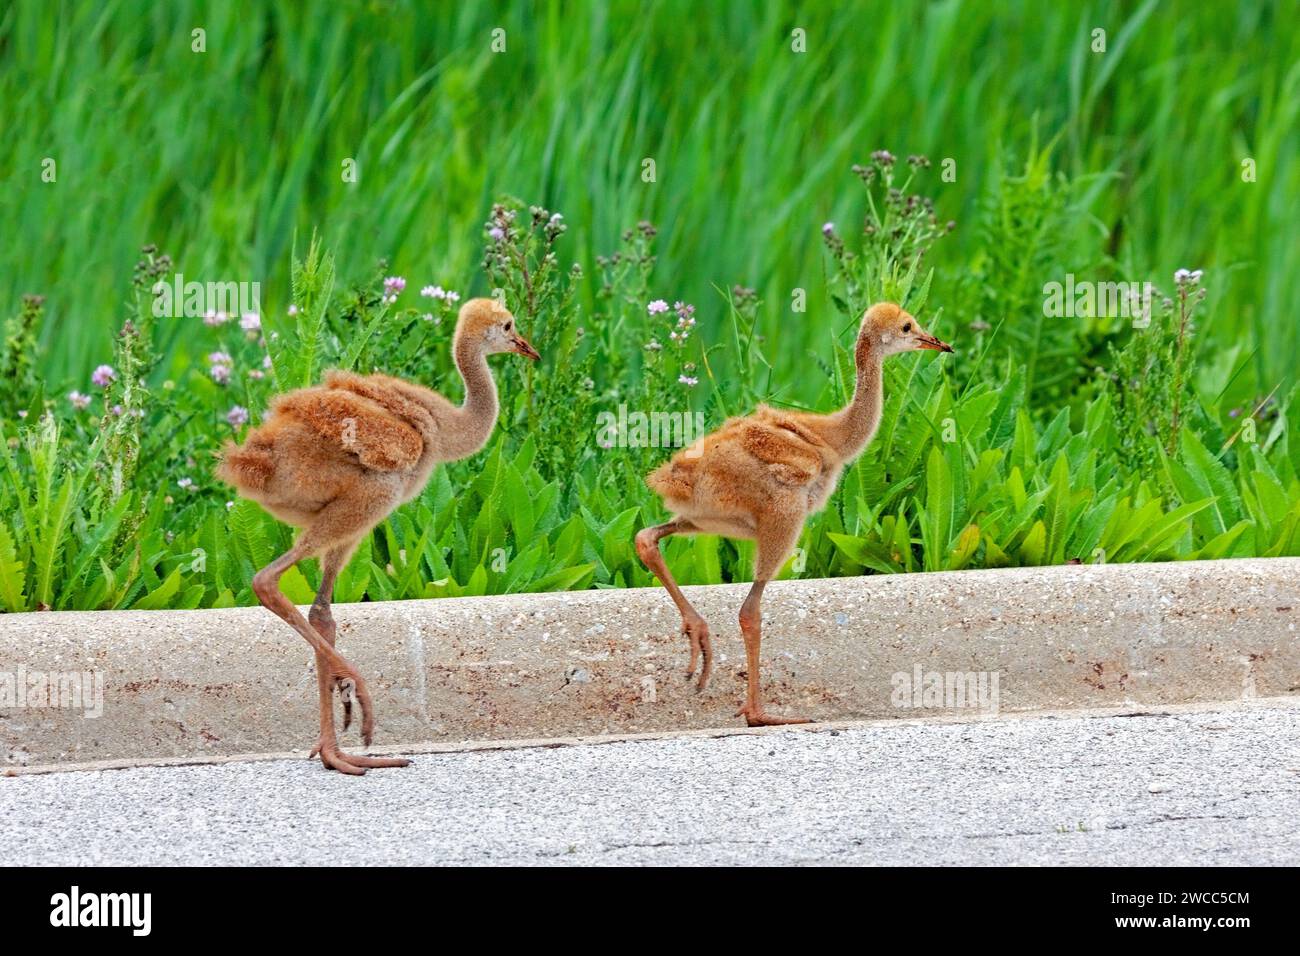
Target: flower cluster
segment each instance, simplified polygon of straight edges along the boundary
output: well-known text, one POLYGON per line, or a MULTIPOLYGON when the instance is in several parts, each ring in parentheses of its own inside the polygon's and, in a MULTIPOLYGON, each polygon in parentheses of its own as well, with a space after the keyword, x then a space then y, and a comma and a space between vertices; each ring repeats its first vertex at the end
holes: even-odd
POLYGON ((391 276, 384 279, 383 283, 384 293, 381 301, 386 305, 390 305, 396 302, 398 295, 405 289, 406 281, 403 277, 397 276, 391 276))
POLYGON ((630 241, 636 236, 640 236, 647 239, 654 238, 657 234, 657 228, 649 220, 640 220, 634 229, 625 230, 622 237, 625 242, 630 241))
POLYGON ((692 388, 699 384, 694 363, 681 361, 685 356, 685 348, 696 326, 695 306, 679 299, 670 305, 666 299, 656 298, 645 303, 645 312, 650 318, 664 317, 669 321, 668 342, 677 347, 665 353, 665 345, 657 334, 651 334, 643 346, 648 369, 657 369, 648 388, 650 401, 670 401, 666 386, 674 381, 677 385, 692 388))
POLYGON ((445 289, 440 285, 425 285, 420 291, 420 296, 431 300, 434 304, 435 311, 427 312, 422 315, 423 320, 436 325, 441 323, 443 317, 450 314, 460 299, 460 295, 453 291, 445 289))
POLYGON ((535 225, 541 225, 548 243, 552 243, 568 229, 563 220, 563 215, 557 212, 553 213, 539 206, 531 206, 530 213, 535 225))
POLYGON ((445 290, 440 286, 433 285, 426 286, 420 291, 422 296, 437 300, 441 300, 453 304, 459 301, 460 295, 453 291, 445 290))
MULTIPOLYGON (((671 320, 675 319, 668 334, 669 341, 680 350, 686 345, 696 325, 695 307, 681 300, 674 301, 671 307, 665 299, 654 299, 646 304, 646 313, 651 316, 666 316, 671 320)), ((688 388, 698 385, 698 378, 692 374, 696 368, 694 364, 688 362, 680 365, 680 373, 677 378, 677 383, 688 388)), ((643 347, 653 358, 663 351, 664 347, 657 337, 652 336, 643 347)))
MULTIPOLYGON (((602 270, 609 270, 622 265, 640 266, 648 268, 654 264, 656 257, 650 253, 648 241, 657 235, 657 227, 647 220, 641 220, 634 229, 627 229, 621 235, 622 243, 630 248, 625 252, 619 251, 607 256, 598 254, 595 258, 596 263, 602 270)), ((611 280, 607 279, 604 291, 608 292, 611 287, 611 280)))
POLYGON ((208 354, 209 374, 213 381, 220 385, 225 385, 229 383, 232 374, 234 361, 231 355, 223 351, 219 351, 208 354))
MULTIPOLYGON (((1185 307, 1195 308, 1196 304, 1204 301, 1207 296, 1207 289, 1200 286, 1204 271, 1200 269, 1191 270, 1185 269, 1178 269, 1174 274, 1174 280, 1177 290, 1176 294, 1180 305, 1180 312, 1185 307)), ((1166 310, 1172 310, 1174 302, 1170 299, 1166 299, 1164 303, 1166 310)), ((1187 328, 1191 327, 1189 318, 1187 328)))
POLYGON ((135 264, 133 274, 133 284, 138 287, 151 289, 159 280, 173 272, 173 262, 168 254, 159 254, 155 244, 149 243, 141 247, 142 258, 135 264))
POLYGON ((828 251, 837 263, 840 280, 847 285, 845 301, 856 301, 881 295, 883 277, 894 268, 912 269, 923 260, 933 242, 955 228, 955 221, 940 222, 932 198, 910 191, 914 178, 932 165, 929 158, 918 154, 908 155, 905 168, 900 169, 896 157, 886 149, 872 151, 870 164, 854 164, 851 170, 866 186, 872 198, 862 229, 863 242, 860 250, 850 250, 845 239, 829 221, 822 226, 822 236, 828 251))
POLYGON ((694 317, 695 307, 679 300, 674 303, 673 308, 678 318, 675 328, 670 334, 669 338, 680 346, 685 344, 690 333, 697 323, 694 317))
MULTIPOLYGON (((677 319, 675 326, 669 334, 670 340, 679 345, 684 345, 696 323, 694 316, 695 307, 679 300, 673 303, 672 310, 677 319)), ((652 316, 662 315, 669 311, 669 306, 665 299, 655 299, 648 303, 646 307, 647 313, 652 316)), ((655 352, 662 347, 653 338, 645 347, 655 352)))
POLYGON ((827 221, 821 228, 823 239, 830 253, 838 259, 851 258, 851 254, 846 254, 845 243, 841 236, 836 232, 834 223, 827 221))
POLYGON ((495 243, 500 244, 511 238, 515 232, 514 226, 516 219, 516 212, 504 204, 498 203, 493 205, 489 219, 485 224, 485 229, 489 238, 495 243))
MULTIPOLYGON (((509 252, 503 247, 510 243, 517 243, 522 237, 516 225, 517 219, 516 211, 500 202, 493 206, 489 219, 483 226, 492 247, 489 251, 489 256, 495 254, 498 258, 498 265, 506 265, 509 261, 509 252)), ((539 229, 545 245, 548 250, 568 228, 561 213, 551 211, 539 205, 528 206, 529 228, 539 229)))

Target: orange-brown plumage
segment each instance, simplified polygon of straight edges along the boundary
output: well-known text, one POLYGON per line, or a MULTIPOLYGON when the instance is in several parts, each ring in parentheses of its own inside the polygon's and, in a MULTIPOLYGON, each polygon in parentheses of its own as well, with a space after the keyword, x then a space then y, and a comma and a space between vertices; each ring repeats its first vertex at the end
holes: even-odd
POLYGON ((248 432, 243 446, 228 446, 216 475, 236 488, 241 495, 256 501, 281 520, 302 527, 328 503, 367 481, 394 490, 424 483, 429 474, 417 467, 425 457, 426 435, 435 436, 432 416, 396 390, 396 380, 382 375, 362 376, 341 372, 329 372, 323 385, 296 390, 273 398, 264 423, 248 432), (380 475, 403 475, 407 481, 380 480, 380 475))
MULTIPOLYGON (((703 511, 694 505, 699 501, 709 501, 712 517, 729 517, 756 525, 756 514, 771 509, 774 498, 807 493, 835 474, 840 458, 819 432, 801 420, 801 413, 788 413, 761 404, 748 416, 732 418, 693 445, 683 449, 645 478, 649 487, 663 498, 666 508, 676 514, 703 511)), ((705 521, 711 516, 700 513, 698 517, 705 521)))
POLYGON ((658 576, 683 615, 683 631, 691 641, 690 675, 702 655, 699 686, 702 690, 709 677, 712 655, 707 624, 680 591, 663 561, 658 541, 671 534, 713 533, 757 541, 754 586, 741 609, 740 622, 747 649, 747 699, 742 711, 751 725, 791 721, 766 715, 758 694, 760 628, 759 605, 764 585, 774 576, 794 548, 807 516, 824 507, 844 470, 873 437, 880 419, 882 396, 881 363, 886 356, 915 349, 952 349, 924 331, 912 316, 893 303, 880 303, 865 312, 855 347, 857 379, 853 401, 833 414, 781 411, 761 404, 751 415, 728 420, 722 427, 679 452, 645 479, 675 517, 669 522, 642 530, 635 541, 642 560, 658 576))

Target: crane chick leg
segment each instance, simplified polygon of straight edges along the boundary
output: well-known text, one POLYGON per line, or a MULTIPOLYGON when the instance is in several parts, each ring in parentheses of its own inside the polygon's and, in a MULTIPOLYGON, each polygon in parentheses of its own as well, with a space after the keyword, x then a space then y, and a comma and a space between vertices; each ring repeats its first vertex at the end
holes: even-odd
MULTIPOLYGON (((331 550, 358 538, 382 517, 356 502, 340 499, 321 509, 312 525, 304 529, 293 547, 255 575, 252 584, 255 593, 262 604, 287 623, 305 639, 316 653, 318 665, 318 684, 322 682, 326 692, 338 685, 347 695, 354 695, 361 711, 361 729, 364 742, 368 745, 372 742, 374 729, 373 706, 367 684, 356 669, 317 631, 279 589, 279 579, 287 569, 300 560, 315 554, 326 555, 331 550)), ((322 706, 320 732, 323 739, 334 734, 332 706, 322 706)), ((339 761, 340 765, 333 767, 341 772, 359 774, 365 771, 360 766, 339 761)))
POLYGON ((756 571, 755 580, 740 610, 739 621, 746 649, 747 669, 747 689, 745 703, 736 714, 745 716, 748 726, 760 726, 809 723, 809 718, 772 716, 767 713, 761 700, 760 648, 761 644, 761 599, 765 586, 778 571, 797 541, 801 526, 774 530, 761 527, 757 538, 756 571))
MULTIPOLYGON (((352 698, 351 689, 338 680, 330 678, 328 662, 318 652, 316 659, 320 708, 321 735, 308 758, 318 755, 326 768, 360 776, 367 768, 408 766, 410 762, 403 758, 378 758, 345 753, 339 750, 333 720, 333 691, 337 686, 343 695, 344 717, 343 729, 347 730, 351 722, 352 698)), ((338 576, 355 547, 355 543, 330 549, 322 558, 322 582, 308 616, 308 621, 331 647, 335 646, 336 627, 331 608, 333 589, 338 576)))
POLYGON ((649 570, 657 576, 682 614, 682 633, 690 640, 691 654, 686 676, 691 678, 701 657, 703 661, 696 688, 701 691, 707 686, 711 671, 713 657, 708 625, 686 598, 671 574, 663 558, 659 543, 662 538, 677 533, 689 533, 697 530, 688 520, 678 518, 660 525, 644 528, 636 535, 635 542, 638 555, 649 570))

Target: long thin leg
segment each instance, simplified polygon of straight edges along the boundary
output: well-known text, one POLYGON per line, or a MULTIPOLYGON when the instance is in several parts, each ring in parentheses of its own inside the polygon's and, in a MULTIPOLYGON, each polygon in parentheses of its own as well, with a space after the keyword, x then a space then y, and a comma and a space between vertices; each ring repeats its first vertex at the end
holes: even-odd
MULTIPOLYGON (((256 574, 252 582, 253 590, 262 604, 287 623, 307 641, 317 655, 319 683, 323 674, 329 688, 337 682, 346 694, 354 694, 361 709, 363 739, 367 745, 372 742, 374 726, 373 707, 368 688, 360 673, 319 634, 279 589, 279 579, 288 568, 314 552, 311 533, 305 531, 292 548, 256 574)), ((321 707, 321 734, 333 733, 332 707, 321 707)), ((362 768, 354 767, 342 772, 363 773, 362 768)))
POLYGON ((740 610, 739 621, 746 649, 747 667, 747 684, 746 701, 737 714, 745 716, 748 726, 759 726, 808 723, 811 719, 796 717, 777 717, 767 714, 761 699, 760 649, 761 645, 761 600, 766 584, 775 575, 797 541, 800 528, 762 529, 757 537, 756 578, 740 610))
POLYGON ((327 669, 337 671, 340 677, 354 680, 360 687, 364 683, 354 669, 308 622, 291 602, 279 590, 279 579, 287 569, 310 554, 310 548, 301 540, 289 550, 258 572, 253 578, 252 587, 260 602, 287 623, 305 639, 317 654, 326 661, 327 669))
POLYGON ((678 518, 663 524, 645 528, 636 535, 635 542, 638 555, 649 570, 656 575, 667 591, 682 615, 682 632, 689 638, 691 649, 690 661, 686 675, 688 679, 694 674, 697 662, 702 657, 703 662, 697 683, 697 690, 703 690, 707 685, 711 672, 713 655, 707 623, 689 602, 673 578, 663 558, 659 543, 662 538, 677 533, 690 533, 697 530, 688 520, 678 518))
MULTIPOLYGON (((328 676, 328 663, 321 654, 316 654, 316 664, 320 705, 321 734, 309 757, 320 755, 324 766, 346 773, 358 774, 371 767, 397 767, 409 765, 409 761, 402 758, 378 758, 344 753, 338 749, 333 720, 333 693, 336 682, 328 676)), ((338 575, 345 565, 354 545, 346 545, 328 550, 322 558, 322 582, 308 615, 308 621, 331 647, 335 646, 336 627, 331 608, 333 589, 338 575)), ((344 731, 350 726, 352 702, 351 696, 344 693, 344 731)))
MULTIPOLYGON (((338 576, 347 561, 353 546, 341 546, 328 551, 321 557, 322 575, 322 582, 308 614, 308 622, 332 648, 336 645, 336 626, 331 609, 333 590, 338 576)), ((344 731, 348 728, 351 722, 352 701, 350 697, 344 696, 344 731)), ((317 654, 317 669, 318 675, 328 670, 322 657, 317 654)))

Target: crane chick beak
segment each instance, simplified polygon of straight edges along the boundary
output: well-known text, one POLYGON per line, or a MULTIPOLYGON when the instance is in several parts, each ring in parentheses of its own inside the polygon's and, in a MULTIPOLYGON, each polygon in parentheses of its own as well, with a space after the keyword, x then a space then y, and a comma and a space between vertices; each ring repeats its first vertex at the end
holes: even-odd
POLYGON ((514 352, 532 360, 536 361, 540 359, 540 355, 526 340, 516 334, 512 338, 511 342, 514 352))
POLYGON ((917 336, 918 346, 921 349, 933 350, 950 353, 955 351, 950 345, 931 335, 923 333, 917 336))

